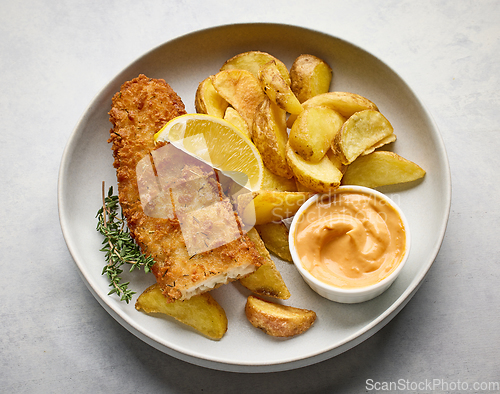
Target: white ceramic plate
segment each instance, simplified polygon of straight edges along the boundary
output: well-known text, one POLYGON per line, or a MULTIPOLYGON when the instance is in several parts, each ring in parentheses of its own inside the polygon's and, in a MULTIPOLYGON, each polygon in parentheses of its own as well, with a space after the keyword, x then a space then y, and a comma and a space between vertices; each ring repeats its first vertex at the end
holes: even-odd
MULTIPOLYGON (((58 192, 60 221, 65 240, 84 281, 101 305, 121 324, 144 341, 167 354, 198 365, 221 370, 244 372, 268 372, 302 367, 330 358, 360 343, 375 333, 396 315, 418 289, 438 253, 446 229, 451 197, 450 175, 445 149, 438 131, 425 108, 405 82, 390 68, 371 54, 343 40, 318 32, 286 25, 268 24, 242 24, 217 27, 193 33, 166 43, 146 54, 127 67, 101 91, 89 106, 70 138, 63 156, 60 170, 58 192), (108 281, 101 274, 105 256, 100 252, 102 237, 97 231, 95 215, 101 203, 101 182, 105 180, 107 187, 116 184, 112 155, 107 141, 111 125, 107 116, 113 94, 120 89, 122 83, 142 73, 150 77, 163 78, 180 94, 189 112, 194 112, 194 95, 199 82, 218 71, 223 62, 234 55, 249 50, 259 50, 272 53, 290 67, 295 57, 303 53, 311 53, 327 61, 335 71, 331 90, 356 92, 372 100, 392 123, 398 138, 391 149, 422 166, 428 172, 423 181, 407 186, 382 189, 405 211, 413 236, 413 245, 410 257, 400 276, 389 290, 372 301, 356 305, 343 305, 328 301, 315 294, 302 280, 292 264, 276 261, 293 296, 285 304, 316 310, 318 318, 314 326, 305 334, 286 340, 272 338, 250 325, 244 315, 244 306, 248 292, 237 283, 225 285, 212 293, 226 311, 229 322, 228 332, 220 342, 212 341, 169 319, 149 316, 134 309, 134 302, 127 304, 108 294, 108 281)), ((155 280, 152 276, 135 271, 130 277, 132 289, 139 293, 155 280)))

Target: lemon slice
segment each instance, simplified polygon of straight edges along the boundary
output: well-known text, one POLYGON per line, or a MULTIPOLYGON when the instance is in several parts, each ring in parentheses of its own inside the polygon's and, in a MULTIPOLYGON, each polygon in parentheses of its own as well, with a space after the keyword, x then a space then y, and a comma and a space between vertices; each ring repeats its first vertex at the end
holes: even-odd
POLYGON ((260 189, 263 177, 264 166, 259 152, 251 140, 241 131, 225 120, 210 115, 200 114, 186 114, 175 118, 169 122, 154 135, 155 142, 168 141, 177 147, 187 152, 215 168, 220 170, 229 175, 233 174, 242 173, 247 177, 245 186, 253 191, 260 189))

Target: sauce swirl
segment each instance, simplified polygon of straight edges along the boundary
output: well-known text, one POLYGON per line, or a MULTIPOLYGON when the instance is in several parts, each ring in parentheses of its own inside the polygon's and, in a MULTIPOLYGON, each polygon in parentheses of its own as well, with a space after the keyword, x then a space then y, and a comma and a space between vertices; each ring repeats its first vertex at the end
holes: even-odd
POLYGON ((373 195, 355 191, 345 191, 323 198, 303 211, 298 223, 295 238, 296 251, 304 268, 320 281, 341 288, 359 288, 376 284, 392 273, 400 263, 405 251, 406 241, 404 224, 397 211, 387 203, 373 195))

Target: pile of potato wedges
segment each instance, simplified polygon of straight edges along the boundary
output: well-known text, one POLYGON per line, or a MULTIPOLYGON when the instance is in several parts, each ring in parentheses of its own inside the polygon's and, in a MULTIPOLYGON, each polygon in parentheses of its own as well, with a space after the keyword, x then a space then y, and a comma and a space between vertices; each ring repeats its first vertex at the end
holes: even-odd
MULTIPOLYGON (((250 323, 272 336, 289 337, 307 331, 314 323, 317 315, 312 311, 272 302, 260 296, 271 297, 284 300, 291 296, 268 251, 286 261, 292 262, 288 244, 288 229, 283 221, 293 216, 304 202, 315 193, 328 193, 343 184, 373 187, 413 181, 423 177, 426 173, 421 167, 391 151, 377 149, 396 140, 393 126, 372 101, 355 93, 330 91, 333 75, 331 66, 316 56, 304 54, 297 57, 289 70, 283 62, 266 52, 252 51, 236 55, 224 63, 218 72, 200 82, 195 95, 195 111, 227 120, 250 138, 260 153, 265 166, 261 190, 240 195, 235 204, 241 219, 255 224, 248 234, 265 260, 264 265, 239 282, 255 294, 248 297, 245 312, 250 323)), ((199 296, 194 300, 180 301, 185 307, 163 305, 160 291, 153 286, 145 291, 138 299, 135 307, 144 311, 165 313, 190 326, 212 339, 221 339, 227 329, 227 319, 224 312, 208 294, 199 296)))
POLYGON ((333 74, 332 68, 323 60, 313 55, 303 54, 296 58, 289 71, 284 63, 266 52, 251 51, 236 55, 224 63, 219 72, 208 77, 200 83, 196 93, 195 104, 197 112, 224 118, 247 134, 258 149, 268 172, 267 178, 274 176, 273 181, 265 180, 262 189, 268 189, 266 182, 274 183, 274 187, 282 191, 308 191, 316 193, 326 193, 342 184, 352 184, 373 187, 413 181, 424 176, 425 171, 416 164, 392 152, 375 150, 396 140, 393 127, 374 102, 356 93, 330 91, 333 74))

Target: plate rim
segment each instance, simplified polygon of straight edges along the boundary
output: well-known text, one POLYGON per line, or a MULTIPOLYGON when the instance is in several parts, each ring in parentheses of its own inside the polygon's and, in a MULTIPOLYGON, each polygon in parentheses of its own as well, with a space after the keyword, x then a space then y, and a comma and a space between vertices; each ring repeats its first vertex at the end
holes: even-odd
POLYGON ((100 304, 114 319, 134 335, 155 348, 178 359, 205 367, 219 370, 239 372, 267 372, 288 370, 313 364, 331 358, 348 350, 372 336, 397 315, 400 311, 411 299, 423 282, 434 262, 442 245, 446 233, 451 207, 452 185, 450 166, 448 157, 442 136, 437 125, 428 109, 406 80, 401 77, 397 71, 381 58, 362 47, 338 36, 309 28, 291 24, 257 22, 251 23, 223 24, 189 32, 175 37, 160 44, 145 52, 124 67, 94 95, 73 129, 64 149, 60 163, 57 188, 57 202, 60 226, 67 246, 80 275, 87 287, 100 304), (136 64, 164 46, 177 41, 214 30, 238 28, 243 29, 257 26, 298 29, 337 40, 369 55, 378 60, 399 78, 421 107, 433 131, 433 135, 436 139, 436 146, 439 150, 439 157, 447 181, 443 186, 446 196, 444 200, 446 203, 439 231, 440 236, 436 241, 434 248, 429 253, 429 262, 423 271, 417 275, 399 297, 395 299, 385 311, 351 335, 333 346, 304 357, 298 356, 282 362, 246 362, 248 363, 220 361, 213 358, 201 357, 189 351, 187 352, 179 347, 167 345, 157 341, 141 331, 129 316, 114 309, 107 297, 101 297, 100 292, 94 288, 90 279, 81 268, 68 234, 69 230, 64 213, 65 208, 63 200, 64 188, 63 180, 68 170, 68 163, 78 135, 78 131, 89 115, 90 109, 103 93, 118 82, 122 76, 136 64))

